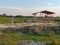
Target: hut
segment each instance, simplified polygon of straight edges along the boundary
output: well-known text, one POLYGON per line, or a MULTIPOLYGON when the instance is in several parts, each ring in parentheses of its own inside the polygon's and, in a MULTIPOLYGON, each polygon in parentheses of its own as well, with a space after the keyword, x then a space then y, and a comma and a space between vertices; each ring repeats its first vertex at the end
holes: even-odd
POLYGON ((49 11, 45 10, 40 12, 43 17, 44 14, 44 22, 49 23, 54 22, 54 14, 56 13, 49 11))
POLYGON ((49 23, 54 22, 54 15, 55 13, 50 11, 44 10, 45 11, 35 12, 37 13, 32 13, 33 15, 33 19, 36 20, 36 14, 40 13, 40 17, 45 17, 42 19, 44 23, 49 23))

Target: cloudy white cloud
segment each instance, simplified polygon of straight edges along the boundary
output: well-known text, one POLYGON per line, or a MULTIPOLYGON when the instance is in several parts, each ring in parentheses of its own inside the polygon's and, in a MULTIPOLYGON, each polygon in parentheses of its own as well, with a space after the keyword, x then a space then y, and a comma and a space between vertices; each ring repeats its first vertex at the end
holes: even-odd
POLYGON ((59 7, 47 6, 49 7, 45 7, 35 8, 25 8, 13 7, 0 7, 0 14, 7 13, 5 14, 12 15, 21 15, 28 16, 32 16, 32 13, 35 12, 42 11, 43 10, 47 10, 52 11, 56 13, 55 16, 60 16, 60 7, 59 7))

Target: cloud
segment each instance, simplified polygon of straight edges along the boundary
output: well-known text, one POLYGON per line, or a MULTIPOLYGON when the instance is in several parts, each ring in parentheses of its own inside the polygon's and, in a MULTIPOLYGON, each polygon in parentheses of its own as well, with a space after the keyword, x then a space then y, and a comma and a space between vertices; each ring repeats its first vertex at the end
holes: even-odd
POLYGON ((60 16, 60 7, 47 6, 47 7, 34 8, 26 8, 14 7, 0 7, 0 14, 7 13, 5 14, 12 15, 21 15, 28 16, 32 16, 32 13, 37 12, 44 10, 48 10, 56 13, 55 16, 60 16))

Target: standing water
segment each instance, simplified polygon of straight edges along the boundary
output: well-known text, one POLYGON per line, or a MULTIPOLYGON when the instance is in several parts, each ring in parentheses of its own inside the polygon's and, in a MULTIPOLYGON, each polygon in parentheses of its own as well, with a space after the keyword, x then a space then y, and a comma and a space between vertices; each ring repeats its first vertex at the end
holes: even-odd
POLYGON ((46 43, 44 42, 39 42, 33 41, 23 40, 19 40, 21 41, 17 41, 16 44, 19 45, 46 45, 46 43))

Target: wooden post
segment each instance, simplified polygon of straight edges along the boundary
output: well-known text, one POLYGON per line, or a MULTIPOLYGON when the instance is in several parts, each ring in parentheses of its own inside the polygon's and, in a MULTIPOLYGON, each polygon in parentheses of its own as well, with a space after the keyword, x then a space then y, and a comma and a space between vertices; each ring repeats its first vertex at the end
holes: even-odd
POLYGON ((36 14, 33 14, 33 21, 36 22, 36 14))
POLYGON ((53 17, 53 24, 54 22, 54 13, 52 19, 53 17))
POLYGON ((11 24, 14 24, 14 17, 12 15, 10 22, 11 20, 11 24))

